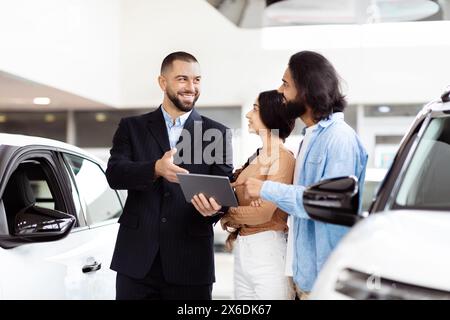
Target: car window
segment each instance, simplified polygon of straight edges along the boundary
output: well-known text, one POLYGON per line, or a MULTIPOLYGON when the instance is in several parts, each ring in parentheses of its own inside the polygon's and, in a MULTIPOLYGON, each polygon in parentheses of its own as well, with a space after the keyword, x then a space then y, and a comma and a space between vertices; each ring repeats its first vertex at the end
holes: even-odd
POLYGON ((65 205, 62 200, 62 196, 57 186, 52 185, 51 181, 57 181, 49 178, 53 173, 48 164, 42 159, 37 158, 28 160, 21 162, 11 175, 6 186, 2 199, 5 207, 6 215, 10 232, 12 231, 16 215, 20 212, 31 206, 67 212, 65 205))
POLYGON ((30 184, 35 196, 36 200, 36 205, 46 208, 51 209, 55 209, 55 201, 52 195, 47 181, 42 178, 37 179, 39 180, 30 180, 30 184))
POLYGON ((63 154, 70 167, 74 175, 78 191, 83 202, 85 202, 86 208, 86 215, 87 223, 91 225, 111 219, 119 217, 122 212, 122 206, 116 192, 109 187, 104 173, 100 166, 89 160, 76 156, 68 154, 63 154))
POLYGON ((79 227, 83 227, 87 224, 84 218, 81 204, 81 200, 76 187, 69 171, 72 171, 72 169, 64 164, 64 169, 66 173, 69 178, 71 187, 71 193, 73 201, 75 208, 76 214, 79 220, 79 227))
POLYGON ((433 118, 424 133, 415 151, 412 159, 409 165, 396 197, 396 206, 406 208, 440 210, 446 210, 450 209, 450 170, 447 169, 450 162, 450 117, 433 118))

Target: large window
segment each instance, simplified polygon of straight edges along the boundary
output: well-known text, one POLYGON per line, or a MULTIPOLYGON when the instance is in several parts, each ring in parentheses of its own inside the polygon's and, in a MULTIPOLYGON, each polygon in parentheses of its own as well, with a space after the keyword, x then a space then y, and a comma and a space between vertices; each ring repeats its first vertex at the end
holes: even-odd
POLYGON ((150 110, 135 110, 113 111, 79 111, 74 114, 76 129, 76 145, 83 148, 111 148, 114 134, 118 127, 121 118, 150 112, 150 110))
POLYGON ((7 133, 29 135, 54 139, 61 141, 66 141, 66 134, 67 112, 0 112, 0 132, 7 133))
POLYGON ((236 129, 241 128, 241 107, 200 107, 195 110, 202 115, 221 123, 226 126, 232 129, 236 129))
POLYGON ((107 183, 106 177, 102 169, 96 164, 83 158, 72 155, 66 154, 64 156, 69 164, 75 178, 79 193, 82 200, 86 206, 86 217, 88 225, 91 225, 111 219, 119 217, 122 212, 122 207, 116 191, 112 190, 107 183))
POLYGON ((364 113, 366 117, 412 117, 416 116, 418 112, 423 108, 423 104, 380 104, 376 105, 364 105, 364 113))

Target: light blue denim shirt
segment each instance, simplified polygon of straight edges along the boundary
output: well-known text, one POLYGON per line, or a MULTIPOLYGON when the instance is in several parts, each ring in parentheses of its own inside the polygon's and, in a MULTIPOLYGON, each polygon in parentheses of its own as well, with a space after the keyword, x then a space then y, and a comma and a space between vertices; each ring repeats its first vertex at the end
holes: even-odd
POLYGON ((270 181, 265 181, 261 191, 261 197, 276 204, 282 210, 293 216, 294 242, 293 277, 296 284, 304 291, 311 291, 317 275, 333 249, 349 229, 345 227, 311 220, 303 206, 303 194, 305 187, 325 179, 343 176, 353 175, 359 178, 360 201, 362 195, 367 159, 367 153, 353 129, 344 122, 344 115, 341 111, 332 115, 329 119, 320 121, 313 132, 304 156, 302 169, 299 174, 298 185, 288 185, 270 181))
POLYGON ((171 119, 171 117, 165 110, 163 106, 161 108, 164 117, 167 130, 171 149, 175 147, 179 139, 183 129, 185 123, 192 111, 187 112, 176 119, 174 124, 172 117, 171 119))

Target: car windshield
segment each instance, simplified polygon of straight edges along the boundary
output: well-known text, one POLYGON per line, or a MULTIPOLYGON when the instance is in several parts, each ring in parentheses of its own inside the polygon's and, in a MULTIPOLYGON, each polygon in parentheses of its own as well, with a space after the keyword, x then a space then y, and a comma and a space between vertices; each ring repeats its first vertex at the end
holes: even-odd
POLYGON ((416 149, 405 175, 396 198, 396 207, 420 209, 441 210, 446 210, 450 209, 450 172, 449 168, 450 160, 450 117, 446 116, 432 119, 416 149))

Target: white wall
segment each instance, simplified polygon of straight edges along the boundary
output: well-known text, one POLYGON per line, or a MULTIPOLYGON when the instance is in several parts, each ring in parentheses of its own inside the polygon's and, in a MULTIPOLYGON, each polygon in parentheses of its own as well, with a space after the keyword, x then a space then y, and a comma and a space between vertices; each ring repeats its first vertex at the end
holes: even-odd
POLYGON ((120 0, 0 0, 0 69, 16 75, 60 89, 106 104, 119 105, 119 51, 120 41, 119 34, 120 22, 119 10, 120 0))
POLYGON ((331 60, 345 81, 345 89, 351 103, 422 103, 438 96, 445 85, 450 83, 444 70, 450 70, 450 22, 404 23, 393 24, 284 27, 265 29, 239 29, 203 0, 0 0, 0 69, 45 84, 114 106, 123 107, 153 106, 160 103, 162 95, 156 83, 160 63, 164 56, 175 50, 186 50, 197 56, 201 64, 204 77, 203 93, 197 105, 219 106, 248 104, 259 91, 277 87, 290 55, 297 51, 306 49, 320 51, 331 60))
POLYGON ((297 51, 306 49, 320 51, 331 60, 345 81, 345 88, 351 103, 421 103, 437 97, 450 81, 443 70, 450 70, 450 36, 450 22, 405 23, 365 25, 281 27, 265 30, 237 28, 202 0, 176 0, 166 1, 124 0, 122 6, 121 106, 155 105, 161 101, 161 93, 156 84, 160 64, 165 55, 175 50, 186 50, 196 55, 202 66, 204 78, 203 93, 198 105, 243 105, 260 91, 278 86, 289 56, 297 51))
POLYGON ((193 53, 201 64, 204 81, 202 95, 198 103, 200 105, 241 105, 248 97, 248 92, 253 90, 258 81, 258 77, 249 83, 247 74, 260 65, 259 57, 253 56, 254 49, 260 39, 245 36, 246 32, 238 29, 205 1, 201 0, 177 0, 165 1, 123 0, 122 5, 122 28, 121 101, 123 106, 155 105, 160 103, 162 99, 162 94, 156 82, 161 62, 166 55, 173 51, 181 50, 193 53))
MULTIPOLYGON (((247 133, 245 115, 259 91, 278 87, 290 55, 301 50, 317 50, 330 59, 344 80, 344 89, 351 104, 377 103, 424 103, 439 96, 442 90, 450 81, 445 71, 450 69, 450 22, 407 23, 363 25, 280 27, 264 29, 239 29, 202 0, 177 0, 165 1, 123 0, 122 4, 121 51, 121 107, 154 106, 161 102, 162 94, 156 82, 162 59, 172 51, 183 50, 193 53, 198 59, 202 67, 203 77, 203 90, 197 106, 216 106, 243 105, 242 131, 235 141, 235 159, 241 164, 259 143, 258 139, 247 133)), ((373 159, 375 134, 404 134, 409 118, 396 125, 383 126, 360 122, 362 139, 371 155, 370 166, 373 166, 373 159)), ((295 151, 299 137, 291 137, 287 144, 295 151)))

